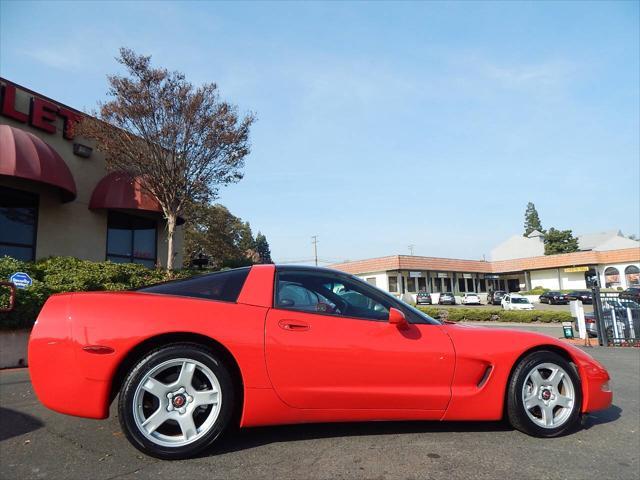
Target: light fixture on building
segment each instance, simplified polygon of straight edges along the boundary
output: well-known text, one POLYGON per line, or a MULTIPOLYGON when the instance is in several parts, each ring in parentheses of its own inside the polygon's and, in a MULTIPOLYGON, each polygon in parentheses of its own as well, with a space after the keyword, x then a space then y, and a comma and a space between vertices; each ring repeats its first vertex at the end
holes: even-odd
POLYGON ((92 152, 93 149, 91 147, 81 144, 77 143, 73 143, 73 153, 78 156, 84 158, 88 158, 91 156, 92 152))

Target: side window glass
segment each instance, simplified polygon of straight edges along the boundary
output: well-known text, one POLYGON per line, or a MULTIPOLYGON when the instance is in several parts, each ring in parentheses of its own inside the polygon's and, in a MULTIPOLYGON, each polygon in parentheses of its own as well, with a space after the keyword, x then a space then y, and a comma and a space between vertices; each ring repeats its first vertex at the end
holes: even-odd
POLYGON ((313 272, 294 271, 279 273, 276 296, 277 307, 319 313, 384 321, 388 320, 389 310, 389 305, 381 299, 376 299, 376 295, 368 291, 369 287, 356 281, 334 278, 329 275, 319 275, 313 272))
POLYGON ((239 295, 246 279, 249 273, 249 268, 240 268, 238 269, 196 276, 182 280, 171 281, 138 289, 139 292, 155 293, 169 295, 186 296, 197 298, 230 302, 235 302, 239 295))

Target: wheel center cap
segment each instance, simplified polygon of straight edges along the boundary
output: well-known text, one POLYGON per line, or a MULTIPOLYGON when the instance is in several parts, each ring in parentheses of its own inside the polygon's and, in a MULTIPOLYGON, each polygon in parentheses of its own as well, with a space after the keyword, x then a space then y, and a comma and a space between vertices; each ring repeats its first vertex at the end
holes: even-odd
POLYGON ((183 394, 178 394, 173 397, 172 401, 174 408, 180 408, 184 406, 186 402, 186 398, 183 394))
POLYGON ((551 394, 550 390, 546 389, 542 391, 542 399, 544 400, 548 400, 551 398, 551 394))

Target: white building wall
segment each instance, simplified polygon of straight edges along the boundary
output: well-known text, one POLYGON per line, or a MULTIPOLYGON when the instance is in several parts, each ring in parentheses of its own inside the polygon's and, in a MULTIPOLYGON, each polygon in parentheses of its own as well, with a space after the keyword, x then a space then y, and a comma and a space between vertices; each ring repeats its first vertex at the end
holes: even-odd
POLYGON ((562 268, 560 269, 562 281, 562 289, 586 289, 585 272, 564 272, 562 268))
POLYGON ((365 281, 367 281, 372 278, 375 278, 375 286, 380 289, 388 292, 388 278, 386 272, 374 272, 372 273, 358 274, 357 277, 365 281))
POLYGON ((640 263, 636 262, 626 262, 628 263, 610 264, 604 264, 598 265, 597 269, 599 276, 599 280, 601 288, 605 288, 606 283, 605 274, 605 270, 610 267, 614 267, 618 270, 620 277, 620 287, 624 289, 628 288, 629 286, 626 281, 625 270, 627 266, 634 265, 640 269, 640 263))
POLYGON ((531 287, 534 288, 540 286, 548 289, 555 290, 560 289, 558 278, 558 273, 556 269, 549 269, 547 270, 534 270, 530 271, 531 279, 531 287))

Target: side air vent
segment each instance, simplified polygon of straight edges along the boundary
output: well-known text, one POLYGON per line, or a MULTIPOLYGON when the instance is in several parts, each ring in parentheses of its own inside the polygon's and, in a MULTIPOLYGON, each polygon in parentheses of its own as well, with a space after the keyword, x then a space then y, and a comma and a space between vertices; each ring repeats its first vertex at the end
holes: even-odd
POLYGON ((489 377, 490 374, 493 367, 491 365, 487 365, 487 366, 477 385, 479 389, 480 388, 483 387, 489 377))

